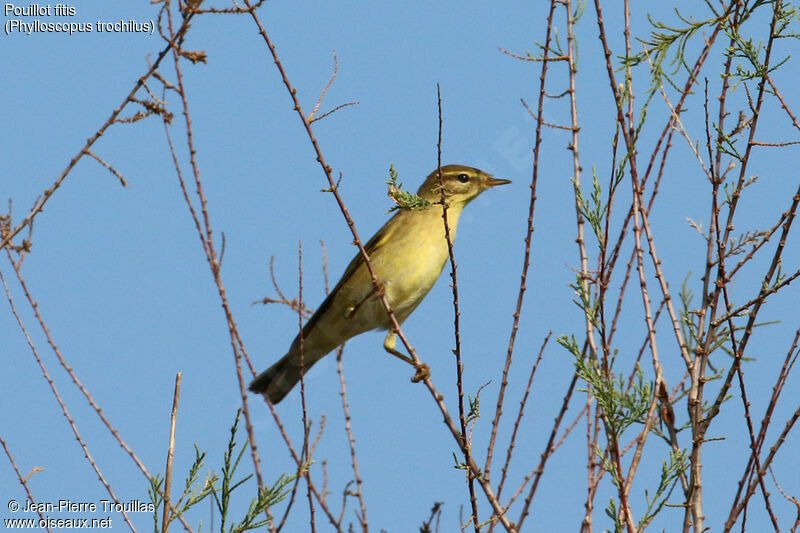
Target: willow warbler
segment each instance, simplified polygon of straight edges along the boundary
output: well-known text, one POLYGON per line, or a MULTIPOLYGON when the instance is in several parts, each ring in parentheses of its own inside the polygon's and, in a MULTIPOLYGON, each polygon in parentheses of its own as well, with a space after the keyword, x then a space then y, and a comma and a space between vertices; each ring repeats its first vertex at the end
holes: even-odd
MULTIPOLYGON (((436 170, 429 175, 418 191, 418 196, 430 203, 425 209, 400 210, 366 243, 365 248, 383 291, 398 322, 402 324, 423 300, 438 279, 449 257, 443 222, 442 182, 447 209, 448 225, 453 240, 461 212, 468 203, 490 187, 510 183, 509 179, 496 179, 479 169, 458 165, 449 165, 441 168, 442 183, 436 170)), ((286 355, 250 383, 249 390, 261 394, 273 404, 279 403, 301 378, 317 361, 352 337, 374 329, 390 330, 383 345, 387 351, 413 364, 410 359, 394 349, 396 336, 388 314, 378 296, 362 255, 358 253, 349 264, 340 280, 303 328, 301 358, 301 335, 297 336, 286 355)))

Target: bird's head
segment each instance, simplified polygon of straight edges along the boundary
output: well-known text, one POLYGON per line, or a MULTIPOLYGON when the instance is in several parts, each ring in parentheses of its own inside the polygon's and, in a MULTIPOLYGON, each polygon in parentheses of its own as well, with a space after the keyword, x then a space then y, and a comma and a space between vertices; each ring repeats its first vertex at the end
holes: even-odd
POLYGON ((478 169, 461 165, 446 165, 441 168, 441 181, 440 181, 438 169, 432 172, 421 186, 417 194, 424 199, 431 202, 439 202, 441 198, 443 185, 444 194, 448 204, 465 205, 489 188, 499 185, 511 183, 510 180, 498 179, 478 169))

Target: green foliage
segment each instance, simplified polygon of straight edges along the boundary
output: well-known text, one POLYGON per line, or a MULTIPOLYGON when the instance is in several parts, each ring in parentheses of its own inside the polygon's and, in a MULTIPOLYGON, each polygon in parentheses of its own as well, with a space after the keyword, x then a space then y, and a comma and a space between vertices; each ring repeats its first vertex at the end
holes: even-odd
MULTIPOLYGON (((248 475, 238 481, 234 481, 235 474, 241 459, 250 442, 245 441, 237 453, 235 440, 241 413, 239 408, 233 425, 230 430, 230 436, 227 448, 223 458, 222 479, 222 485, 220 489, 212 488, 214 498, 221 516, 220 532, 225 533, 225 526, 229 516, 231 495, 234 491, 251 478, 253 474, 248 475)), ((298 477, 281 474, 272 487, 266 486, 251 501, 245 516, 240 522, 229 527, 228 533, 237 533, 265 526, 270 521, 266 518, 259 519, 258 516, 271 506, 277 504, 285 498, 289 491, 286 486, 298 477)))
POLYGON ((664 81, 677 88, 671 77, 675 75, 683 68, 687 72, 691 72, 685 56, 689 41, 707 29, 711 32, 718 24, 731 43, 726 52, 728 56, 739 60, 734 66, 730 77, 734 79, 733 90, 742 82, 755 79, 760 80, 767 74, 778 68, 790 58, 788 56, 774 63, 767 69, 762 58, 764 51, 763 41, 744 36, 741 28, 759 8, 766 7, 777 9, 774 38, 799 38, 800 34, 792 30, 793 24, 798 18, 799 9, 790 2, 777 3, 769 0, 742 1, 735 15, 730 12, 719 12, 713 4, 707 1, 703 2, 713 16, 698 20, 693 16, 685 16, 675 9, 678 23, 668 23, 655 20, 648 16, 652 29, 648 38, 636 39, 643 45, 644 51, 622 59, 622 68, 634 67, 644 62, 649 62, 652 73, 652 87, 659 87, 664 81), (665 72, 665 65, 673 67, 669 72, 665 72))
POLYGON ((741 28, 743 23, 751 17, 758 8, 765 7, 775 9, 775 32, 769 37, 777 39, 784 38, 798 38, 798 34, 789 29, 798 16, 798 9, 790 2, 774 2, 770 0, 757 0, 743 3, 742 14, 737 24, 726 24, 724 28, 726 35, 732 40, 732 45, 728 47, 727 52, 729 56, 741 60, 735 65, 733 73, 729 76, 734 79, 734 89, 742 82, 753 80, 761 81, 767 75, 777 69, 789 60, 789 55, 776 62, 773 60, 771 65, 768 69, 761 57, 765 55, 763 40, 756 41, 752 38, 748 38, 742 35, 741 28))
POLYGON ((676 8, 675 12, 681 24, 672 25, 652 19, 648 14, 648 19, 653 28, 648 39, 636 39, 645 47, 643 51, 630 57, 621 57, 623 68, 633 67, 648 61, 651 65, 653 80, 653 86, 660 86, 664 79, 675 88, 675 85, 669 77, 677 74, 683 66, 688 71, 692 71, 685 61, 685 53, 689 40, 707 27, 713 27, 724 18, 718 15, 704 20, 697 21, 692 17, 684 17, 676 8), (667 74, 664 69, 664 61, 674 68, 667 74))
POLYGON ((398 175, 392 163, 389 170, 390 178, 387 182, 388 190, 387 194, 396 205, 391 207, 387 212, 392 212, 396 210, 425 210, 430 208, 433 203, 423 199, 417 195, 402 190, 403 183, 397 183, 398 175))
POLYGON ((745 188, 750 186, 757 182, 759 176, 753 176, 746 181, 740 189, 737 184, 724 183, 723 186, 726 198, 725 199, 725 204, 729 207, 732 205, 735 193, 738 192, 739 196, 745 188))
POLYGON ((479 396, 472 397, 471 395, 467 395, 468 400, 469 404, 469 409, 467 414, 465 418, 465 423, 468 424, 480 418, 480 403, 479 396))
POLYGON ((605 220, 608 213, 607 206, 604 204, 602 196, 602 187, 597 176, 595 167, 593 165, 592 172, 593 179, 592 184, 593 188, 588 201, 584 196, 576 180, 572 178, 575 194, 581 215, 586 219, 593 231, 597 240, 600 249, 604 251, 605 247, 604 232, 605 234, 605 220))
POLYGON ((715 145, 717 150, 730 156, 740 163, 744 162, 744 156, 736 149, 736 143, 749 125, 751 121, 740 110, 739 118, 734 127, 728 132, 723 131, 715 122, 711 124, 716 133, 715 145))
MULTIPOLYGON (((567 49, 562 45, 558 29, 554 26, 552 29, 552 43, 548 51, 548 57, 566 58, 569 54, 567 49)), ((575 8, 571 14, 571 22, 574 24, 578 22, 583 15, 588 3, 584 0, 578 0, 575 4, 575 8)), ((526 59, 533 61, 544 61, 545 46, 536 40, 535 43, 541 52, 541 54, 536 56, 526 49, 526 59)), ((580 54, 579 55, 578 39, 576 35, 573 35, 573 65, 576 71, 578 66, 580 54)))
POLYGON ((680 312, 681 320, 681 332, 686 344, 686 348, 689 353, 693 352, 696 345, 700 340, 700 332, 698 332, 694 322, 691 306, 693 298, 693 292, 689 287, 689 282, 691 275, 691 270, 685 277, 679 294, 681 302, 681 308, 680 312))
POLYGON ((800 39, 800 34, 788 30, 793 21, 800 21, 800 10, 798 7, 787 1, 788 2, 781 2, 776 5, 776 9, 778 9, 776 20, 776 25, 774 37, 777 39, 784 38, 789 38, 800 39))
POLYGON ((762 284, 762 291, 765 292, 776 290, 785 281, 786 277, 782 270, 782 261, 779 260, 774 274, 774 279, 771 285, 765 280, 762 284))
MULTIPOLYGON (((715 337, 706 337, 712 333, 701 330, 695 318, 695 314, 691 309, 693 297, 693 293, 688 287, 691 272, 689 272, 681 285, 680 297, 681 303, 680 315, 681 319, 680 324, 682 335, 685 341, 688 353, 693 353, 698 349, 698 345, 708 342, 709 339, 713 340, 706 351, 709 356, 729 341, 729 335, 726 326, 723 326, 714 331, 715 337)), ((721 370, 719 373, 709 357, 707 361, 710 369, 716 373, 706 377, 708 381, 718 379, 721 375, 721 370)))
MULTIPOLYGON (((200 471, 203 467, 206 454, 200 451, 195 443, 195 458, 185 479, 183 491, 177 500, 171 498, 171 508, 165 518, 168 524, 203 500, 212 493, 214 485, 218 479, 216 474, 208 472, 204 480, 200 484, 200 471)), ((163 503, 163 476, 157 474, 151 478, 148 493, 150 500, 154 505, 154 533, 160 533, 161 529, 160 519, 163 503)))
POLYGON ((605 510, 606 515, 610 517, 614 522, 615 525, 614 528, 615 533, 622 533, 625 529, 625 523, 622 518, 621 513, 617 510, 615 500, 611 497, 609 503, 605 510))
MULTIPOLYGON (((454 465, 454 469, 459 470, 469 471, 470 469, 465 461, 460 461, 457 456, 456 452, 453 452, 454 465)), ((478 471, 474 476, 475 479, 482 479, 482 471, 478 471)))
POLYGON ((684 449, 678 450, 671 450, 669 460, 662 462, 660 481, 654 496, 651 498, 648 491, 645 488, 645 498, 647 503, 647 507, 644 515, 639 522, 637 530, 643 531, 646 527, 656 516, 667 502, 670 495, 678 480, 679 476, 687 470, 690 464, 689 453, 684 449))
MULTIPOLYGON (((601 367, 597 360, 584 357, 575 337, 563 335, 556 340, 575 357, 576 374, 589 386, 579 390, 592 394, 602 411, 608 440, 619 442, 624 432, 635 423, 644 423, 653 401, 653 388, 650 382, 645 381, 642 369, 637 365, 632 383, 628 384, 627 380, 621 375, 615 378, 613 371, 615 358, 609 359, 607 369, 601 367)), ((689 466, 688 452, 684 450, 671 451, 668 460, 663 462, 659 483, 652 497, 649 491, 645 489, 646 508, 643 516, 639 522, 638 530, 643 530, 650 523, 666 504, 680 476, 689 466)), ((598 447, 595 452, 604 469, 610 474, 612 483, 620 490, 623 480, 615 462, 606 451, 598 447)), ((619 511, 615 499, 611 498, 605 512, 614 522, 614 531, 624 531, 626 527, 625 518, 619 511)), ((653 428, 656 434, 661 433, 653 428)))
MULTIPOLYGON (((247 440, 237 451, 236 435, 241 413, 239 409, 231 429, 227 448, 223 456, 222 477, 210 470, 200 484, 200 471, 203 467, 206 454, 195 445, 195 459, 186 478, 183 491, 177 501, 172 500, 172 508, 165 519, 170 523, 210 495, 212 494, 221 517, 220 533, 237 533, 266 526, 270 519, 259 516, 272 506, 282 501, 290 491, 287 487, 303 472, 290 476, 282 473, 272 486, 265 486, 251 501, 244 517, 233 525, 226 526, 230 520, 231 498, 233 492, 253 477, 253 473, 235 481, 235 473, 249 444, 247 440)), ((148 491, 150 501, 155 505, 154 520, 154 533, 161 533, 160 515, 163 502, 163 478, 160 474, 152 477, 148 491)), ((202 522, 198 530, 202 529, 202 522)))
POLYGON ((598 319, 598 315, 600 308, 600 301, 596 298, 592 291, 593 285, 583 283, 583 278, 581 273, 577 273, 575 283, 569 285, 573 290, 576 297, 573 301, 583 312, 588 320, 592 323, 595 328, 602 327, 598 319))
MULTIPOLYGON (((668 460, 662 462, 660 480, 653 497, 651 498, 648 489, 644 491, 647 504, 643 517, 638 521, 637 531, 644 531, 666 504, 680 476, 687 470, 690 465, 689 453, 683 449, 678 450, 671 450, 668 460)), ((625 531, 625 519, 618 510, 615 499, 611 498, 605 510, 606 514, 614 521, 614 528, 615 532, 625 531)), ((612 462, 604 460, 604 464, 612 472, 614 467, 606 464, 612 462)))
POLYGON ((574 336, 561 335, 556 341, 567 349, 575 358, 576 374, 589 386, 580 390, 591 394, 598 402, 608 426, 607 430, 610 440, 619 439, 627 428, 634 423, 643 422, 653 400, 653 390, 650 382, 645 382, 642 370, 637 366, 633 382, 630 388, 624 376, 615 377, 613 370, 615 356, 608 361, 608 368, 601 368, 597 361, 583 356, 582 351, 574 336))

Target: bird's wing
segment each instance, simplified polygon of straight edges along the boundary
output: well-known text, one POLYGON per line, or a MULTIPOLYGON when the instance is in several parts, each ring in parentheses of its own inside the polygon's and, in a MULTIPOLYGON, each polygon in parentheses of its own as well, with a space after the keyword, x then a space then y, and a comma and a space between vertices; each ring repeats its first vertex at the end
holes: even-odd
MULTIPOLYGON (((383 225, 363 247, 372 261, 383 246, 390 241, 398 226, 396 219, 403 213, 398 213, 383 225)), ((349 264, 333 292, 351 278, 352 276, 364 262, 363 256, 359 250, 349 264)))
MULTIPOLYGON (((341 289, 364 264, 364 258, 359 250, 345 270, 341 278, 337 284, 306 324, 304 328, 304 335, 308 335, 322 316, 323 316, 336 298, 340 296, 341 289)), ((370 258, 374 258, 376 254, 391 238, 398 226, 396 219, 404 213, 399 212, 383 225, 364 246, 365 249, 370 258)), ((348 296, 354 299, 353 305, 357 305, 372 292, 372 283, 368 288, 363 295, 353 294, 348 296)))

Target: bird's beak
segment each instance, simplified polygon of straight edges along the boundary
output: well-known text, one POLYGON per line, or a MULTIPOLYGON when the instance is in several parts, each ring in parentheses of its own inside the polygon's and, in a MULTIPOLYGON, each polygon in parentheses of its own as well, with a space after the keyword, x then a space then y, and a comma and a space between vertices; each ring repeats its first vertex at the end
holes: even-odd
POLYGON ((492 177, 491 177, 485 182, 484 183, 487 188, 511 183, 511 181, 506 179, 500 179, 492 177))

